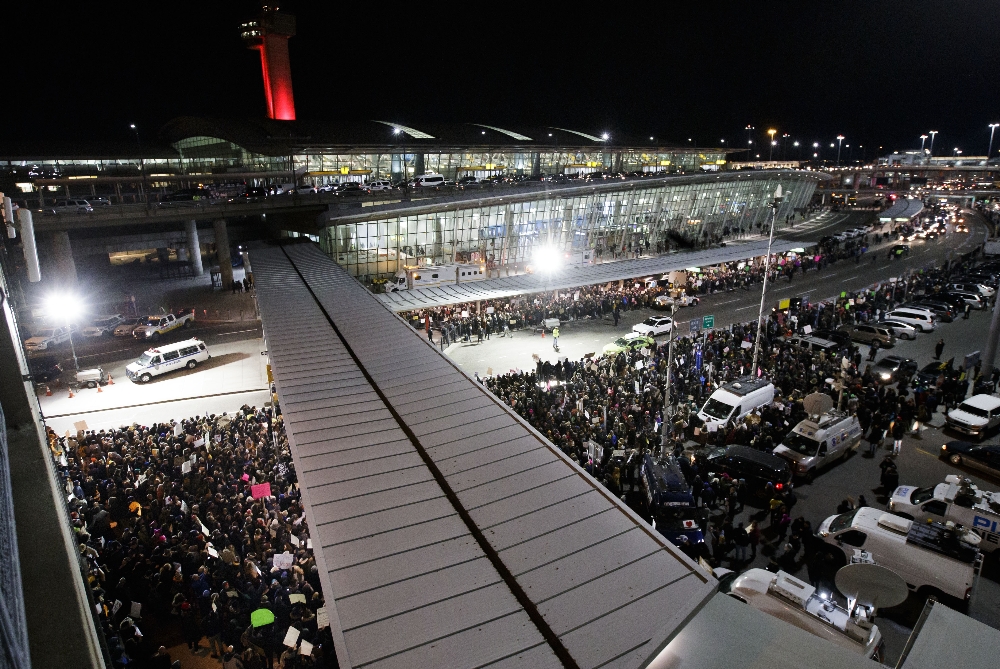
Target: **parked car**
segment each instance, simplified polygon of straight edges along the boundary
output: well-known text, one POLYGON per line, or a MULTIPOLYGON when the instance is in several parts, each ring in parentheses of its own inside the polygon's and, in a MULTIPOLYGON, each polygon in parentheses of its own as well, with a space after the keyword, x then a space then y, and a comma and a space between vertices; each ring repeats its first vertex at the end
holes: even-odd
POLYGON ((97 319, 89 326, 83 328, 81 334, 85 337, 100 337, 113 332, 116 328, 124 320, 123 316, 119 314, 103 316, 97 319))
POLYGON ((951 295, 958 297, 965 301, 972 309, 979 310, 985 309, 987 304, 987 299, 977 293, 961 291, 951 291, 951 295))
POLYGON ((54 356, 44 356, 28 356, 28 366, 33 382, 38 383, 45 383, 58 378, 63 371, 58 359, 54 356))
POLYGON ((93 207, 85 200, 81 199, 58 199, 50 206, 46 206, 46 210, 56 214, 89 213, 93 211, 93 207))
POLYGON ((626 351, 633 350, 639 350, 655 345, 654 339, 650 336, 633 332, 620 337, 613 342, 606 345, 603 349, 603 354, 615 354, 626 351))
POLYGON ((134 330, 139 326, 145 324, 146 318, 133 318, 125 318, 119 325, 114 328, 113 332, 113 336, 118 337, 128 337, 132 336, 134 330))
POLYGON ((667 334, 671 331, 672 325, 672 318, 665 316, 653 316, 644 320, 643 322, 633 326, 633 332, 650 336, 655 336, 663 334, 667 334))
POLYGON ((392 189, 392 185, 390 181, 386 180, 375 180, 367 182, 366 186, 369 193, 376 192, 388 191, 392 189))
POLYGON ((994 445, 979 445, 964 441, 957 440, 948 442, 941 447, 940 457, 957 466, 964 466, 1000 479, 1000 446, 994 445))
POLYGON ((987 298, 993 296, 996 292, 993 288, 983 283, 964 281, 952 283, 947 287, 950 291, 977 293, 982 296, 987 298))
POLYGON ((717 474, 725 473, 735 480, 745 479, 749 491, 756 497, 762 499, 767 496, 768 483, 773 484, 774 490, 780 492, 784 490, 792 480, 792 472, 790 464, 784 459, 775 455, 744 446, 735 445, 724 448, 714 448, 695 459, 705 471, 717 474))
POLYGON ((112 206, 110 200, 106 198, 98 196, 99 197, 90 197, 86 198, 87 203, 93 208, 112 206))
POLYGON ((40 329, 30 338, 25 343, 25 348, 29 352, 44 350, 48 350, 69 340, 71 336, 71 330, 67 327, 49 327, 40 329))
POLYGON ((892 330, 897 339, 910 340, 915 340, 918 330, 913 326, 900 321, 890 320, 878 321, 877 325, 885 327, 892 330))
POLYGON ((947 426, 951 429, 961 433, 966 434, 981 440, 1000 425, 1000 398, 985 394, 977 394, 965 400, 956 408, 948 412, 946 418, 947 426))
POLYGON ((897 383, 901 380, 905 379, 909 380, 917 370, 918 364, 915 360, 895 355, 889 355, 879 360, 873 368, 872 372, 878 382, 889 384, 897 383))
POLYGON ((890 347, 894 346, 896 340, 895 336, 889 328, 877 326, 878 325, 860 323, 860 324, 840 326, 839 330, 849 335, 852 340, 868 344, 878 341, 882 347, 890 347))
POLYGON ((833 342, 843 347, 851 344, 851 338, 848 333, 837 330, 818 329, 820 330, 813 330, 810 334, 813 336, 833 342))
POLYGON ((927 309, 931 311, 940 322, 953 322, 956 315, 955 308, 946 302, 938 300, 926 299, 921 299, 905 306, 927 309))

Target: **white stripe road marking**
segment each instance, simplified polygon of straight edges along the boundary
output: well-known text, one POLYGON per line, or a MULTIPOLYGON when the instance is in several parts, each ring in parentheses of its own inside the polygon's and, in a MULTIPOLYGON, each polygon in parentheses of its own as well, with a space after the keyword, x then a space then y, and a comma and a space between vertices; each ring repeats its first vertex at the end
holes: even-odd
POLYGON ((753 306, 758 306, 759 308, 759 305, 748 305, 748 306, 737 308, 733 311, 739 311, 749 309, 755 307, 753 306))

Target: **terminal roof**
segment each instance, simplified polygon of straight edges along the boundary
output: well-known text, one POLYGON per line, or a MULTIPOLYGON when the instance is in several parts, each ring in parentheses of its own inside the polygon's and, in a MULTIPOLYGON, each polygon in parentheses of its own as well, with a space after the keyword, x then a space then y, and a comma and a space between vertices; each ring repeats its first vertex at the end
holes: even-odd
POLYGON ((904 198, 899 200, 888 209, 879 214, 879 218, 880 222, 889 222, 893 221, 906 222, 911 220, 921 213, 924 207, 920 199, 910 199, 904 198))
POLYGON ((272 371, 308 517, 340 664, 345 667, 641 667, 657 654, 715 590, 712 579, 481 385, 458 369, 311 243, 251 250, 250 256, 272 371))
MULTIPOLYGON (((694 266, 707 267, 726 262, 741 261, 766 254, 767 241, 755 241, 731 244, 725 247, 692 252, 685 252, 655 257, 566 267, 557 272, 529 274, 382 294, 377 297, 389 308, 397 312, 463 303, 505 298, 518 295, 566 289, 658 275, 694 266)), ((772 244, 772 253, 781 253, 810 244, 800 241, 792 242, 777 240, 772 244)))

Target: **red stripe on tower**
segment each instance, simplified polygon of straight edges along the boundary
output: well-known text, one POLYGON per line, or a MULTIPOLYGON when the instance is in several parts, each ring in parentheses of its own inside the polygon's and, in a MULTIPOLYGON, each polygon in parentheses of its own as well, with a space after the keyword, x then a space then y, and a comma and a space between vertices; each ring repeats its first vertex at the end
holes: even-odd
POLYGON ((241 24, 242 37, 248 48, 260 51, 265 96, 269 118, 281 120, 295 120, 295 114, 288 44, 288 39, 295 35, 296 24, 294 15, 280 13, 277 7, 263 6, 259 16, 254 20, 241 24))

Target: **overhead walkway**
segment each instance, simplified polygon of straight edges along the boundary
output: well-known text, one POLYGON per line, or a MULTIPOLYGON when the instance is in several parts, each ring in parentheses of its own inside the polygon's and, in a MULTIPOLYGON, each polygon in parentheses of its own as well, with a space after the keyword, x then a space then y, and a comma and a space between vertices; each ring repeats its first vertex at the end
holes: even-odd
POLYGON ((307 511, 341 667, 638 667, 647 665, 712 595, 715 581, 658 534, 519 417, 416 334, 314 245, 302 244, 251 250, 258 301, 275 382, 307 511))
MULTIPOLYGON (((653 257, 567 267, 555 272, 527 274, 480 281, 380 294, 378 298, 385 306, 397 312, 484 300, 498 299, 518 295, 573 288, 666 273, 691 267, 706 267, 727 262, 737 262, 764 255, 767 250, 767 240, 732 244, 725 247, 693 252, 686 252, 653 257)), ((772 253, 781 253, 809 245, 805 242, 776 240, 772 246, 772 253)))

